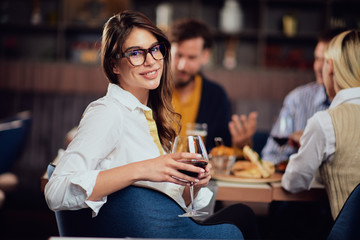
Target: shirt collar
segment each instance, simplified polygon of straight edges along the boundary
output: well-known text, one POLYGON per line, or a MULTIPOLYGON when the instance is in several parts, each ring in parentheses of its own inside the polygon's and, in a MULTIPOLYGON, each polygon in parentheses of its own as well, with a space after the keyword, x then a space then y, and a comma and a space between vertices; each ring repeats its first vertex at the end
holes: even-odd
POLYGON ((319 106, 321 105, 325 105, 329 106, 330 104, 330 102, 327 96, 325 88, 323 85, 317 84, 317 90, 315 98, 315 104, 319 106))
POLYGON ((142 109, 143 111, 147 111, 151 110, 148 106, 144 105, 133 95, 129 92, 123 89, 118 85, 111 83, 109 83, 107 93, 106 95, 115 99, 130 110, 132 111, 138 108, 142 109))
POLYGON ((338 92, 334 98, 330 106, 330 108, 333 108, 343 103, 351 101, 354 99, 359 99, 360 97, 360 87, 355 87, 357 88, 353 88, 343 89, 338 92))

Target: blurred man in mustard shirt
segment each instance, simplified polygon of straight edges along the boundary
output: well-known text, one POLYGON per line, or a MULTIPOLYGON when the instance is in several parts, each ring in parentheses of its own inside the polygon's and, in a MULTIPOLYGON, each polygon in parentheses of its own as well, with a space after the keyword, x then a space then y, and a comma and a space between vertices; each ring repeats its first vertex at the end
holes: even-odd
POLYGON ((193 19, 182 19, 175 22, 169 29, 169 38, 172 44, 172 69, 175 82, 175 91, 173 95, 173 105, 176 111, 182 115, 181 121, 182 125, 181 134, 185 135, 187 123, 192 123, 207 124, 207 135, 205 143, 209 152, 215 145, 214 137, 221 137, 226 146, 235 146, 241 149, 244 145, 251 144, 253 136, 255 132, 257 123, 257 113, 252 111, 249 116, 243 115, 239 116, 235 115, 231 115, 231 109, 230 102, 224 89, 218 84, 209 80, 201 73, 201 69, 209 60, 213 43, 213 38, 211 32, 206 24, 200 21, 193 19))

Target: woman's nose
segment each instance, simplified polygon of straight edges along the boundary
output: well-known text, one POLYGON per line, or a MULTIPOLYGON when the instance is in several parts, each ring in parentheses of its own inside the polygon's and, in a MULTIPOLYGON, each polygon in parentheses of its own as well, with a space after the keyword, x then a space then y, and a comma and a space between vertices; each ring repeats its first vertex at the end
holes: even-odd
POLYGON ((153 58, 153 57, 149 51, 147 54, 146 52, 145 59, 145 63, 143 64, 152 65, 157 61, 153 58))

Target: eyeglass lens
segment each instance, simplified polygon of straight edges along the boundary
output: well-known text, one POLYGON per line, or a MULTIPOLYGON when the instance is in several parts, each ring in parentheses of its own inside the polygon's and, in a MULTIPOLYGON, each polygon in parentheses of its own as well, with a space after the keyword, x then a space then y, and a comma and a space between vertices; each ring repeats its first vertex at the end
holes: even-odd
POLYGON ((147 53, 150 52, 150 53, 155 60, 160 60, 164 58, 166 54, 166 48, 164 44, 158 44, 148 49, 142 49, 132 50, 128 52, 125 53, 131 63, 136 66, 138 65, 142 65, 145 61, 147 53))

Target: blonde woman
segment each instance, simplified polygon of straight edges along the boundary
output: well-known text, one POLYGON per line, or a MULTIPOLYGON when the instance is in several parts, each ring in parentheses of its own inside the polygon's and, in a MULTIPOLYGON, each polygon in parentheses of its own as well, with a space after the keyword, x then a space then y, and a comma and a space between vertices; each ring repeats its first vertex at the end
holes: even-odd
POLYGON ((324 182, 329 199, 332 216, 336 218, 344 203, 351 192, 360 181, 360 135, 360 30, 350 30, 342 33, 333 38, 325 52, 325 62, 323 68, 323 76, 327 94, 332 101, 329 110, 316 113, 308 122, 303 135, 300 140, 301 147, 297 153, 292 155, 282 180, 282 186, 287 190, 294 193, 309 189, 318 169, 324 182))

